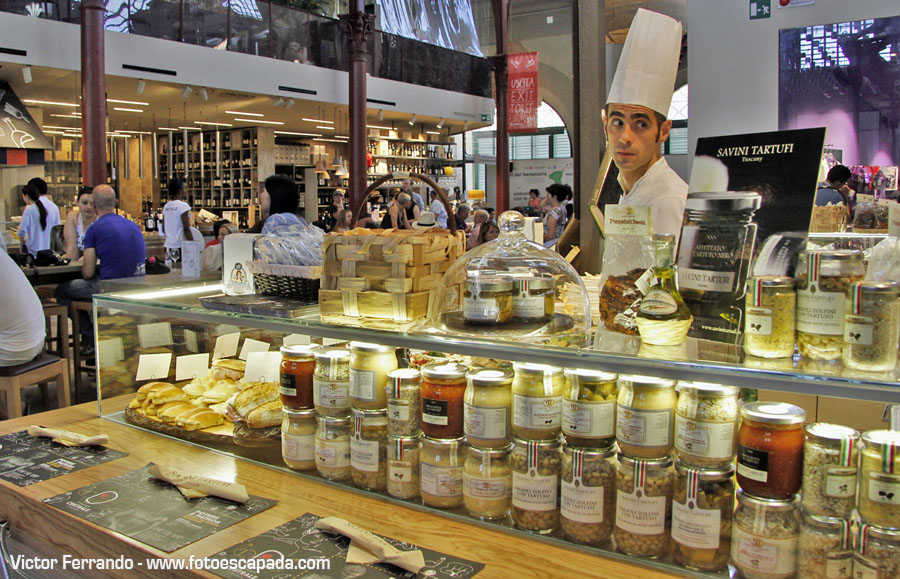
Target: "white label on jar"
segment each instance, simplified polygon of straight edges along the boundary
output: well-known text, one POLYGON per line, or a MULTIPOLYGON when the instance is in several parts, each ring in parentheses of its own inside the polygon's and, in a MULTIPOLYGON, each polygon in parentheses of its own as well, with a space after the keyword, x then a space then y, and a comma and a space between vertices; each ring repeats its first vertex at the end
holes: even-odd
POLYGON ((500 309, 497 300, 493 298, 481 299, 473 296, 464 298, 464 319, 469 320, 478 320, 493 321, 498 318, 500 309))
POLYGON ((852 551, 838 551, 834 552, 830 552, 826 554, 826 579, 851 579, 853 572, 853 560, 852 551))
POLYGON ((649 268, 636 280, 635 284, 641 293, 641 295, 646 295, 652 286, 656 284, 657 280, 651 268, 649 268))
POLYGON ((487 440, 505 440, 509 437, 508 428, 508 415, 509 409, 505 407, 488 407, 471 405, 467 403, 464 406, 464 431, 465 435, 487 440))
POLYGON ((315 457, 315 438, 314 434, 304 435, 299 435, 282 432, 282 454, 285 459, 296 461, 312 461, 315 457))
POLYGON ((824 496, 839 498, 847 498, 852 497, 856 494, 857 478, 857 472, 855 468, 837 467, 829 467, 826 472, 824 496))
POLYGON ((360 471, 371 472, 377 472, 379 463, 379 445, 378 441, 367 441, 353 437, 350 444, 351 454, 351 463, 352 467, 360 471))
POLYGON ((463 478, 463 471, 462 467, 440 467, 424 463, 421 463, 421 469, 420 488, 422 493, 434 496, 449 497, 462 496, 463 478))
POLYGON ((464 473, 464 478, 463 491, 465 496, 473 498, 484 499, 502 499, 510 496, 511 492, 506 478, 501 477, 485 478, 479 478, 473 477, 464 473))
POLYGON ((349 440, 339 441, 327 441, 316 439, 315 444, 315 451, 317 464, 328 467, 346 467, 351 465, 350 444, 349 440))
POLYGON ((410 483, 413 479, 413 473, 411 463, 403 461, 389 460, 388 463, 388 480, 401 483, 410 483))
POLYGON ((600 486, 587 486, 579 479, 577 485, 574 479, 573 482, 562 481, 560 501, 561 509, 561 516, 569 520, 581 523, 602 523, 604 507, 604 488, 600 486))
POLYGON ((678 306, 674 298, 668 292, 658 289, 651 289, 643 299, 639 307, 639 312, 658 315, 665 315, 674 313, 678 310, 678 306))
POLYGON ((562 424, 562 433, 590 438, 612 437, 615 433, 615 402, 601 403, 589 403, 564 401, 563 405, 562 424))
POLYGON ((854 555, 853 570, 853 579, 879 579, 879 562, 865 558, 857 553, 854 555))
POLYGON ((765 538, 750 534, 735 526, 732 530, 731 558, 739 569, 768 573, 775 575, 792 575, 795 571, 798 538, 784 539, 777 539, 765 538))
POLYGON ((616 517, 615 525, 624 530, 631 533, 645 535, 654 535, 661 534, 665 531, 666 513, 666 500, 665 496, 655 497, 650 497, 643 494, 633 493, 626 493, 618 489, 617 494, 616 517))
POLYGON ((661 446, 666 446, 672 443, 670 439, 670 428, 673 414, 673 410, 637 410, 633 408, 617 405, 616 436, 620 441, 631 444, 650 447, 661 446))
POLYGON ((892 505, 900 505, 900 475, 893 475, 873 472, 869 472, 869 500, 880 503, 892 505))
POLYGON ((873 333, 874 327, 872 319, 868 317, 851 315, 846 315, 844 322, 844 343, 851 345, 856 345, 871 346, 873 343, 873 333))
POLYGON ((409 406, 409 402, 404 400, 390 399, 387 404, 387 415, 390 420, 405 422, 409 421, 410 415, 409 406))
POLYGON ((834 292, 822 291, 814 284, 810 284, 809 289, 797 291, 796 329, 808 333, 839 336, 843 334, 844 296, 843 292, 834 292), (813 287, 816 291, 814 293, 810 291, 813 287))
POLYGON ((557 475, 539 475, 533 470, 529 473, 521 473, 514 471, 512 475, 513 481, 512 504, 518 508, 531 511, 549 511, 557 508, 557 475))
POLYGON ((682 289, 689 289, 718 292, 731 292, 734 286, 735 272, 729 272, 711 271, 682 267, 678 267, 678 287, 682 289))
POLYGON ((541 295, 535 296, 518 294, 513 297, 512 304, 514 316, 525 318, 541 318, 545 316, 545 298, 541 295))
POLYGON ((513 416, 515 426, 538 430, 552 430, 559 429, 561 424, 561 396, 540 397, 526 396, 514 394, 514 409, 513 416))
POLYGON ((314 379, 313 383, 314 405, 330 408, 345 408, 349 407, 349 401, 350 381, 334 381, 314 379))
POLYGON ((730 459, 734 452, 734 423, 719 423, 693 420, 685 418, 676 413, 675 418, 675 437, 674 444, 676 449, 684 453, 706 458, 717 459, 730 459))
POLYGON ((745 328, 746 333, 752 335, 768 336, 772 334, 772 308, 763 308, 755 307, 753 308, 747 308, 745 316, 746 323, 745 328))
POLYGON ((359 400, 372 401, 376 401, 375 389, 377 374, 375 371, 367 371, 350 368, 350 396, 359 400))
POLYGON ((684 504, 673 502, 672 523, 672 538, 677 542, 688 547, 699 549, 715 549, 719 548, 721 527, 720 528, 721 513, 720 509, 701 509, 693 499, 684 504))
POLYGON ((768 451, 761 450, 739 445, 737 455, 737 474, 751 480, 759 482, 766 483, 768 479, 768 461, 769 455, 768 451))
POLYGON ((436 425, 445 426, 449 424, 449 401, 427 398, 422 397, 422 422, 429 424, 436 425))

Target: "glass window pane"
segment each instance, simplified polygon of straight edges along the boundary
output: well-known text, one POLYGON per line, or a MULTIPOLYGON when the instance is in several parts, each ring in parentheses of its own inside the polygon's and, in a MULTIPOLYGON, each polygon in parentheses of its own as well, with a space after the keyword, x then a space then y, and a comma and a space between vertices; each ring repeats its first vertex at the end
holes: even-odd
POLYGON ((553 135, 553 158, 568 158, 572 156, 570 140, 567 132, 563 132, 565 133, 553 135))
POLYGON ((269 31, 269 3, 255 0, 229 0, 229 6, 231 11, 230 20, 231 29, 228 50, 261 56, 271 56, 271 45, 269 31))
POLYGON ((227 23, 228 13, 227 6, 217 3, 209 2, 205 0, 183 0, 183 42, 211 48, 225 49, 227 45, 227 23))
POLYGON ((545 159, 550 158, 550 147, 551 135, 534 135, 532 138, 532 154, 531 158, 536 159, 545 159))

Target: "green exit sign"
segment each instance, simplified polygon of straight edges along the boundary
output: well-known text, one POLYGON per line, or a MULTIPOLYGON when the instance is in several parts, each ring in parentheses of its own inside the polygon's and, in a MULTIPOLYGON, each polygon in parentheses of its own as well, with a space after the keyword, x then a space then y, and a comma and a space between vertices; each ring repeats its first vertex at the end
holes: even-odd
POLYGON ((481 115, 481 121, 484 122, 492 122, 492 116, 493 115, 484 113, 482 114, 481 115))
POLYGON ((771 0, 750 0, 749 5, 749 20, 766 19, 771 18, 771 0))

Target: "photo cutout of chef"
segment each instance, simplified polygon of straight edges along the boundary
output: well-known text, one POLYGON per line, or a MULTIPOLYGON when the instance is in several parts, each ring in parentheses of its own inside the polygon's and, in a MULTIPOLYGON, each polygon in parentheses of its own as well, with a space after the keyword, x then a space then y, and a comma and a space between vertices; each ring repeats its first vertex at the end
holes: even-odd
POLYGON ((669 136, 671 121, 666 119, 674 90, 682 37, 682 28, 679 22, 667 16, 644 9, 639 9, 629 29, 602 117, 608 147, 619 173, 618 180, 624 192, 619 205, 650 206, 652 224, 655 233, 680 235, 688 186, 667 163, 661 154, 661 145, 669 136))

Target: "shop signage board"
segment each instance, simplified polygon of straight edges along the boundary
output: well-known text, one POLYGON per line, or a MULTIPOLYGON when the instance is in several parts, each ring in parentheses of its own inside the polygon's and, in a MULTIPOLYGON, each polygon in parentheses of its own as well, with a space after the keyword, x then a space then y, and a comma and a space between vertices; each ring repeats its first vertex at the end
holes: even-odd
POLYGON ((537 111, 540 105, 540 100, 538 88, 538 52, 527 52, 508 55, 508 128, 510 133, 528 133, 537 131, 537 111))
POLYGON ((0 436, 0 479, 22 487, 37 483, 127 456, 125 452, 101 446, 71 447, 53 442, 50 438, 30 436, 25 430, 14 433, 0 436))
POLYGON ((750 0, 749 5, 749 16, 750 20, 767 19, 771 17, 771 0, 750 0))
POLYGON ((529 200, 529 190, 533 188, 537 189, 541 192, 541 196, 545 196, 547 187, 554 183, 573 185, 574 181, 574 162, 572 158, 518 160, 513 162, 510 174, 510 201, 509 206, 512 208, 527 205, 529 200))

